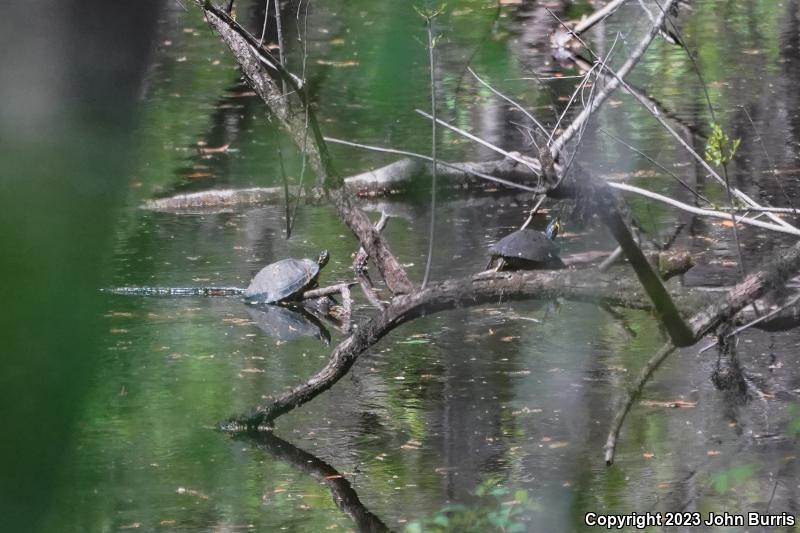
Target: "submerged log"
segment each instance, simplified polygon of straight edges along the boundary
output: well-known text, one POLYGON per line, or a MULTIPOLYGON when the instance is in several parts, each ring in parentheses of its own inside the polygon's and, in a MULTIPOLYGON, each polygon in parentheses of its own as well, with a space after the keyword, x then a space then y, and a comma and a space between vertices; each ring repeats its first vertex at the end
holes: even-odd
MULTIPOLYGON (((197 209, 229 209, 281 203, 286 200, 286 193, 283 187, 271 187, 267 188, 255 187, 243 189, 225 189, 211 190, 175 195, 170 197, 151 199, 146 201, 141 207, 145 209, 160 211, 181 211, 197 209)), ((289 187, 289 194, 290 200, 296 199, 298 192, 298 187, 289 187)), ((312 195, 308 199, 312 199, 316 196, 312 195)))
MULTIPOLYGON (((216 189, 147 200, 141 207, 148 210, 165 211, 176 211, 241 208, 284 203, 286 198, 286 192, 283 186, 237 189, 216 189)), ((345 178, 344 187, 346 192, 356 197, 363 198, 387 196, 408 190, 415 178, 424 175, 431 166, 415 159, 405 158, 375 169, 345 178)), ((437 165, 437 174, 448 178, 441 181, 443 188, 458 189, 496 189, 498 185, 475 176, 472 172, 479 172, 510 180, 522 185, 536 183, 537 177, 530 169, 511 159, 502 159, 485 162, 467 162, 455 163, 451 166, 437 165)), ((319 204, 325 201, 324 192, 319 188, 309 188, 303 192, 303 200, 308 204, 319 204)), ((295 186, 288 186, 289 201, 295 202, 301 190, 295 186)))

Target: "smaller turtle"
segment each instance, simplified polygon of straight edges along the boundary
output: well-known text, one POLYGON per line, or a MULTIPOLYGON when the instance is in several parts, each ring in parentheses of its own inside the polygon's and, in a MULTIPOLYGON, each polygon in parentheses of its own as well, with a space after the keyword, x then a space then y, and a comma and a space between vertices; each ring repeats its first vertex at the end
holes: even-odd
POLYGON ((487 269, 494 267, 496 271, 505 270, 561 269, 566 267, 559 257, 559 247, 553 242, 561 227, 557 216, 547 226, 544 233, 527 228, 516 231, 504 237, 491 246, 489 251, 491 256, 487 269))
POLYGON ((316 261, 308 258, 300 259, 289 258, 270 264, 257 273, 244 293, 245 299, 251 303, 260 304, 271 304, 295 299, 306 290, 315 287, 320 270, 327 264, 329 257, 328 250, 323 250, 316 261))

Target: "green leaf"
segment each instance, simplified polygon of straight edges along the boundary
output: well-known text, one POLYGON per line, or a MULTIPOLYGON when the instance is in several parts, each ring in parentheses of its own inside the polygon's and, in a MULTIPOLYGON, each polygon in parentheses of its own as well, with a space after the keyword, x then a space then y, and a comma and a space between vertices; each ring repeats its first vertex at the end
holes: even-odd
POLYGON ((730 153, 729 158, 732 159, 735 155, 741 142, 741 138, 737 138, 733 143, 733 145, 730 151, 730 153))
POLYGON ((418 521, 415 521, 408 523, 404 529, 404 533, 422 533, 422 526, 420 522, 418 521))
POLYGON ((436 525, 446 528, 449 526, 450 522, 449 518, 445 515, 443 514, 439 514, 434 518, 433 523, 436 525))
POLYGON ((729 136, 724 132, 719 124, 711 122, 711 134, 707 142, 704 155, 705 159, 718 167, 732 160, 736 153, 741 142, 740 138, 731 143, 729 136))

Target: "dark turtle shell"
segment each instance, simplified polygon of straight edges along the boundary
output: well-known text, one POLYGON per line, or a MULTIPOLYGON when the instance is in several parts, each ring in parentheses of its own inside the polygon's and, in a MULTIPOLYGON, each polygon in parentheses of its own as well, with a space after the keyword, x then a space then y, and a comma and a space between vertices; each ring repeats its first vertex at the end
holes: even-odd
POLYGON ((543 265, 550 263, 562 264, 559 257, 559 247, 541 232, 526 228, 512 233, 502 238, 490 247, 490 253, 494 258, 498 257, 508 260, 520 260, 543 265))
POLYGON ((315 283, 321 267, 317 261, 309 259, 296 259, 290 258, 276 262, 265 267, 254 277, 244 294, 245 298, 253 303, 268 304, 290 299, 315 283))

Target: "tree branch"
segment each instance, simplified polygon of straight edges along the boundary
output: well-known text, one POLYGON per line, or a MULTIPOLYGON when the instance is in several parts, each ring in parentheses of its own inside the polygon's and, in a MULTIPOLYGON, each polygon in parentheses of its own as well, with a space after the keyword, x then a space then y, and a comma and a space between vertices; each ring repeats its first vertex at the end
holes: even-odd
MULTIPOLYGON (((777 291, 784 287, 785 283, 800 271, 800 242, 788 250, 765 262, 760 270, 752 274, 727 292, 726 296, 697 313, 689 321, 689 325, 692 329, 692 345, 724 321, 729 319, 767 292, 777 291)), ((655 370, 675 349, 674 344, 668 343, 649 359, 634 382, 629 387, 625 397, 619 406, 610 427, 608 438, 604 447, 606 464, 610 466, 613 462, 617 438, 625 418, 635 400, 639 396, 644 385, 655 370)))
POLYGON ((222 429, 235 431, 270 428, 276 418, 311 400, 332 386, 347 373, 360 355, 396 327, 414 318, 456 308, 468 307, 501 301, 511 301, 535 298, 544 299, 559 297, 583 301, 602 301, 611 305, 645 309, 651 308, 650 302, 639 295, 637 282, 628 276, 599 275, 593 270, 572 271, 483 272, 470 277, 450 280, 430 285, 427 289, 394 298, 388 307, 361 325, 335 348, 326 366, 305 382, 274 400, 269 404, 238 416, 222 424, 222 429))

